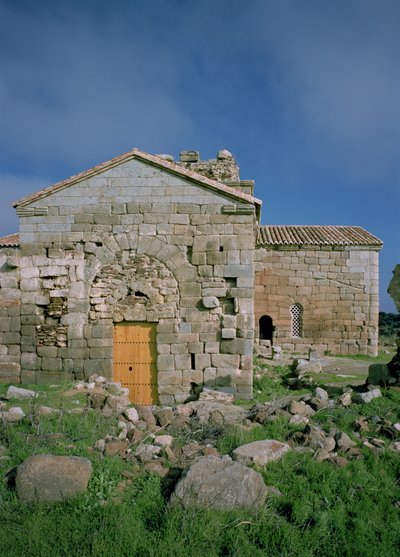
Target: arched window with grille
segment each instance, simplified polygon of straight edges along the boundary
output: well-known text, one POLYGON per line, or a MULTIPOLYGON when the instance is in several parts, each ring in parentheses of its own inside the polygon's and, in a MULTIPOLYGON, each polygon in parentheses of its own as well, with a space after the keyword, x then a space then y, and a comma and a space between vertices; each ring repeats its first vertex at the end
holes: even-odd
POLYGON ((294 338, 302 338, 303 334, 303 308, 301 304, 295 303, 290 307, 291 319, 291 336, 294 338))

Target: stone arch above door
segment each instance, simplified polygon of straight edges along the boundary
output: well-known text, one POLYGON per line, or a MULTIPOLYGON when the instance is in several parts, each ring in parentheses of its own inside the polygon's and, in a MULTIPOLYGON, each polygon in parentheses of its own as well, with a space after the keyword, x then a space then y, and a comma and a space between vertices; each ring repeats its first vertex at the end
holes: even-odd
POLYGON ((130 253, 128 257, 120 258, 102 268, 93 281, 90 291, 90 308, 89 317, 90 321, 100 321, 107 318, 114 322, 131 321, 143 321, 154 322, 163 319, 177 319, 179 300, 178 284, 172 272, 160 261, 150 255, 130 253))

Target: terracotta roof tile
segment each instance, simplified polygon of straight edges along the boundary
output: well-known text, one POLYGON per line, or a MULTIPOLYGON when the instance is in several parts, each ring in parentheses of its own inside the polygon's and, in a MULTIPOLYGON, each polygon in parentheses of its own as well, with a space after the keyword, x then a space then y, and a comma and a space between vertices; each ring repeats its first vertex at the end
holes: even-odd
POLYGON ((0 247, 18 247, 19 245, 19 235, 18 233, 14 233, 0 238, 0 247))
POLYGON ((270 245, 328 245, 355 246, 367 246, 382 247, 382 241, 362 228, 357 226, 323 226, 275 225, 269 226, 259 226, 257 237, 257 246, 270 245))

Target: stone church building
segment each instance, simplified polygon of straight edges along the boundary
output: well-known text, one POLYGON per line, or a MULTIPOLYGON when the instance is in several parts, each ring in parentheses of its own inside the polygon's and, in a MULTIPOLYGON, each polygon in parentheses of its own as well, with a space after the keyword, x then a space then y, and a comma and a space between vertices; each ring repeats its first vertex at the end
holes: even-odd
POLYGON ((229 387, 239 399, 252 399, 252 367, 254 342, 304 354, 311 349, 338 354, 377 354, 378 323, 378 256, 382 241, 358 226, 260 226, 261 201, 253 196, 254 182, 239 178, 239 168, 229 151, 220 151, 216 159, 201 161, 197 151, 183 151, 178 162, 166 155, 154 156, 135 149, 22 199, 14 204, 20 223, 18 233, 0 239, 0 382, 25 382, 83 378, 95 373, 116 379, 129 388, 132 402, 169 404, 187 399, 191 382, 212 387, 229 387))

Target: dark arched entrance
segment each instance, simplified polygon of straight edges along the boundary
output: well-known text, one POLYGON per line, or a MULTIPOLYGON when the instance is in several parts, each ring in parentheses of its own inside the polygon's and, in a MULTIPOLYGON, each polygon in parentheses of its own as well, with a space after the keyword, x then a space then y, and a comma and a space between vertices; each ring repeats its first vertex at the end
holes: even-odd
POLYGON ((273 345, 273 333, 274 329, 273 322, 272 318, 268 315, 265 315, 260 318, 259 323, 259 339, 262 340, 269 340, 273 345))

